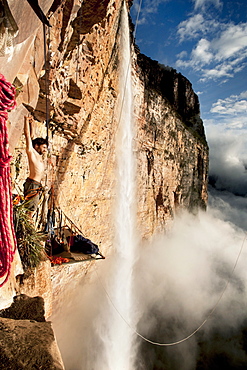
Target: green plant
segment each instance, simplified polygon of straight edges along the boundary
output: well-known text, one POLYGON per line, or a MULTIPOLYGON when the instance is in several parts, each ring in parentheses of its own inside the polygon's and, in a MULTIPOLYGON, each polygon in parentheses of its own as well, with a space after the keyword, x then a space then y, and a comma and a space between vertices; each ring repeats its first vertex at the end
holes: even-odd
POLYGON ((16 158, 14 163, 15 167, 15 179, 17 179, 20 173, 21 164, 22 154, 20 153, 19 152, 16 158))
POLYGON ((26 273, 30 272, 39 265, 40 262, 45 259, 44 235, 37 232, 30 216, 30 212, 25 206, 25 202, 21 202, 23 203, 14 204, 13 208, 14 212, 14 224, 17 242, 17 245, 22 263, 25 274, 26 273))

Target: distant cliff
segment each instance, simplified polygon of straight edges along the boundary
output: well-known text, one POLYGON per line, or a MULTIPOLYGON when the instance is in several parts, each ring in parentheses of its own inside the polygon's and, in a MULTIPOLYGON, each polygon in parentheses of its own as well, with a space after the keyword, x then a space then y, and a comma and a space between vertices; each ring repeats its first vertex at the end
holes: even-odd
POLYGON ((141 78, 145 85, 146 90, 152 89, 157 91, 162 97, 168 101, 176 112, 180 115, 183 122, 192 132, 194 132, 201 141, 207 145, 204 131, 203 123, 200 117, 200 109, 198 97, 193 90, 190 81, 180 73, 177 73, 176 70, 170 67, 162 65, 140 53, 137 54, 137 62, 143 73, 141 78))
POLYGON ((170 67, 160 65, 157 61, 154 61, 137 51, 135 59, 135 96, 138 103, 135 107, 135 114, 137 118, 138 132, 137 137, 138 147, 137 154, 138 158, 139 222, 144 236, 148 236, 157 231, 161 231, 168 226, 177 211, 184 208, 194 212, 199 208, 206 209, 207 199, 208 152, 203 123, 200 117, 199 103, 197 95, 193 91, 191 83, 183 76, 170 67))

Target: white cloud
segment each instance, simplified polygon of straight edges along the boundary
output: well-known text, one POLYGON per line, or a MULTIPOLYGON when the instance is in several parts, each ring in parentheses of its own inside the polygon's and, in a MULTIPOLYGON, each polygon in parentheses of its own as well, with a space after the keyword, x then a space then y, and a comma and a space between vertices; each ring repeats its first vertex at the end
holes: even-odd
POLYGON ((224 189, 231 192, 244 195, 247 195, 247 173, 246 169, 247 161, 246 146, 247 142, 246 135, 246 130, 239 130, 228 128, 211 126, 210 128, 207 128, 207 138, 210 149, 209 171, 211 176, 214 176, 215 180, 215 187, 218 189, 224 189))
POLYGON ((194 39, 201 35, 205 34, 210 31, 210 32, 218 27, 219 27, 219 23, 217 21, 213 20, 205 19, 203 15, 201 14, 196 14, 182 22, 178 25, 178 30, 177 32, 179 36, 180 42, 186 41, 187 40, 194 39))
POLYGON ((233 69, 231 64, 223 63, 218 65, 217 64, 214 68, 208 69, 203 69, 202 72, 203 77, 199 80, 202 82, 203 82, 209 79, 214 79, 214 80, 225 77, 229 78, 234 77, 233 69))
POLYGON ((247 91, 243 91, 240 95, 232 95, 229 97, 225 99, 218 99, 218 101, 212 105, 212 107, 210 111, 211 113, 215 113, 223 115, 233 115, 247 113, 247 91))
POLYGON ((195 4, 194 6, 195 10, 202 9, 204 10, 205 9, 207 5, 212 4, 217 8, 221 7, 222 4, 220 0, 193 0, 195 4))
POLYGON ((236 53, 244 52, 246 57, 247 41, 247 23, 237 25, 229 24, 225 30, 221 34, 219 38, 213 39, 211 45, 213 49, 214 47, 216 58, 219 60, 230 58, 235 58, 236 53))
POLYGON ((138 2, 134 2, 133 7, 134 13, 138 13, 140 5, 141 4, 141 7, 140 17, 138 21, 138 25, 142 24, 146 24, 148 21, 149 16, 150 14, 154 14, 158 12, 158 6, 159 8, 160 4, 165 3, 170 0, 143 0, 142 5, 141 2, 141 0, 138 0, 138 2))
POLYGON ((156 13, 158 10, 159 5, 163 3, 167 2, 167 0, 145 0, 144 3, 144 8, 143 10, 148 13, 156 13))
POLYGON ((242 92, 239 96, 241 98, 246 98, 247 100, 247 91, 242 92))
POLYGON ((180 52, 182 53, 177 54, 178 59, 179 58, 183 58, 187 57, 188 54, 187 51, 183 50, 185 51, 180 52))
POLYGON ((179 58, 176 62, 176 67, 179 68, 185 68, 192 67, 191 62, 192 61, 187 61, 180 59, 179 58))
POLYGON ((213 132, 211 139, 215 134, 217 137, 222 136, 221 131, 227 131, 230 136, 234 137, 236 141, 241 139, 241 135, 246 136, 247 132, 247 91, 244 91, 238 95, 232 95, 224 99, 218 99, 212 106, 210 112, 212 116, 211 120, 207 119, 204 119, 204 124, 206 129, 207 135, 213 132), (218 133, 218 135, 215 130, 215 126, 218 133))
MULTIPOLYGON (((203 26, 201 22, 190 22, 193 17, 184 25, 180 24, 178 31, 179 39, 184 41, 186 36, 189 31, 191 36, 198 37, 200 32, 205 34, 203 38, 202 36, 191 52, 189 58, 187 58, 185 53, 178 54, 178 59, 175 66, 182 68, 191 68, 197 71, 199 71, 202 76, 201 81, 202 82, 212 79, 232 78, 237 73, 241 71, 246 66, 247 50, 247 23, 235 25, 231 23, 229 24, 218 24, 220 23, 205 20, 205 25, 203 26), (192 30, 193 23, 195 28, 192 30)), ((201 14, 200 17, 193 18, 203 20, 201 14)))
POLYGON ((221 83, 223 83, 227 82, 229 78, 233 78, 235 74, 239 72, 245 68, 246 64, 247 63, 243 63, 238 65, 238 63, 241 63, 242 59, 243 58, 237 58, 234 60, 221 63, 210 69, 201 69, 202 76, 204 76, 199 81, 204 82, 211 79, 215 80, 226 77, 226 79, 222 80, 221 83))
POLYGON ((209 41, 205 39, 201 39, 198 43, 195 49, 191 52, 193 62, 196 64, 200 64, 204 65, 210 63, 214 56, 212 52, 210 50, 210 43, 209 41))

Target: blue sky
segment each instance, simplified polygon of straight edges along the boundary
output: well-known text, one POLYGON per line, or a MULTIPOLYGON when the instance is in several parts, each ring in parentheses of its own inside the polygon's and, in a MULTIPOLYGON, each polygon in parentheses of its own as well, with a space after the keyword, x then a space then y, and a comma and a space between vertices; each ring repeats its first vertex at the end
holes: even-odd
MULTIPOLYGON (((217 126, 220 132, 230 130, 234 136, 244 132, 247 127, 247 15, 247 0, 143 0, 136 31, 136 42, 142 53, 163 64, 174 68, 190 80, 194 90, 199 96, 201 108, 201 115, 205 126, 210 135, 210 128, 217 126)), ((136 24, 138 6, 141 0, 134 0, 131 12, 132 20, 136 24)))

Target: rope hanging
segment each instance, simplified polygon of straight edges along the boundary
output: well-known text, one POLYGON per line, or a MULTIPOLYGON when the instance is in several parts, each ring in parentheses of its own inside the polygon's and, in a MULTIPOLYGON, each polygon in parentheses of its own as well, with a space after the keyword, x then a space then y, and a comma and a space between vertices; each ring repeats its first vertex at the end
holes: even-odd
POLYGON ((47 52, 46 47, 46 26, 48 27, 48 31, 49 39, 50 41, 50 28, 51 26, 48 20, 43 11, 39 5, 37 0, 35 1, 31 0, 27 0, 27 1, 43 25, 43 29, 44 49, 44 55, 45 75, 45 94, 46 114, 46 118, 47 136, 47 140, 48 140, 49 120, 49 115, 48 94, 48 84, 47 73, 49 72, 49 68, 47 68, 47 60, 46 56, 47 52))
MULTIPOLYGON (((47 130, 46 136, 47 142, 49 139, 49 123, 50 119, 49 104, 49 87, 48 83, 49 83, 48 79, 49 67, 49 55, 47 59, 47 46, 46 29, 46 25, 47 24, 43 23, 43 35, 44 53, 44 57, 45 77, 45 97, 46 117, 46 132, 47 130)), ((48 28, 48 35, 50 41, 50 28, 48 28)))
POLYGON ((140 14, 142 5, 142 0, 140 0, 138 7, 138 10, 135 24, 135 28, 133 36, 135 38, 137 30, 139 19, 140 14))
POLYGON ((9 153, 9 146, 7 126, 8 111, 16 107, 15 96, 15 90, 14 86, 7 82, 4 76, 0 74, 0 195, 1 193, 0 200, 0 278, 4 278, 4 280, 0 282, 0 287, 6 283, 10 274, 11 266, 16 248, 16 239, 14 230, 13 219, 12 196, 11 186, 10 165, 11 157, 9 153))
POLYGON ((118 309, 111 298, 102 282, 102 279, 98 273, 96 266, 94 266, 98 279, 106 295, 114 308, 119 315, 126 324, 134 333, 145 341, 151 344, 164 347, 172 346, 180 344, 186 341, 196 334, 206 323, 213 314, 218 306, 225 292, 226 291, 237 265, 244 246, 245 242, 247 238, 247 235, 245 235, 240 249, 232 270, 229 278, 226 283, 224 288, 221 293, 216 303, 209 313, 205 319, 192 333, 180 340, 168 343, 164 343, 158 342, 153 341, 140 334, 136 329, 131 326, 118 309))
MULTIPOLYGON (((80 8, 77 14, 77 15, 79 18, 79 23, 78 40, 77 50, 76 63, 76 85, 78 82, 79 65, 80 49, 79 51, 80 47, 80 34, 82 26, 82 8, 80 8)), ((80 3, 81 7, 82 7, 82 2, 80 3)))
POLYGON ((37 16, 41 21, 41 22, 49 27, 51 27, 50 23, 49 22, 38 3, 38 0, 27 0, 29 4, 30 5, 37 16))

